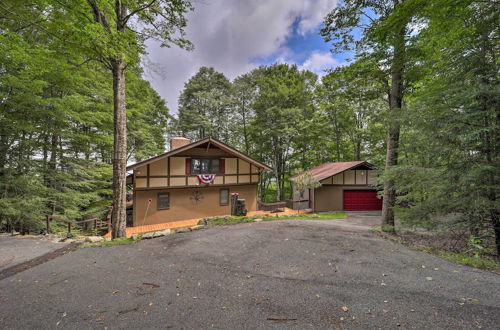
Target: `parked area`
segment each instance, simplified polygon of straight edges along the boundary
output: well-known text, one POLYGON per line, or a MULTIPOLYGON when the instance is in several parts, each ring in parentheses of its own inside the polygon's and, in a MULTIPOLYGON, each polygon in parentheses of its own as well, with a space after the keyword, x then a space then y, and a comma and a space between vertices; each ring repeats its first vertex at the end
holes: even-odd
POLYGON ((0 271, 7 268, 23 263, 51 252, 53 252, 63 247, 66 243, 58 243, 45 239, 38 238, 33 236, 17 236, 13 237, 8 234, 2 234, 0 237, 0 271))
POLYGON ((428 254, 411 250, 403 246, 381 238, 370 231, 370 224, 378 219, 378 214, 354 213, 345 220, 282 220, 224 226, 164 237, 121 246, 80 249, 0 281, 0 323, 4 329, 21 328, 233 328, 402 328, 411 329, 434 328, 496 328, 500 313, 500 277, 493 273, 456 264, 428 254))

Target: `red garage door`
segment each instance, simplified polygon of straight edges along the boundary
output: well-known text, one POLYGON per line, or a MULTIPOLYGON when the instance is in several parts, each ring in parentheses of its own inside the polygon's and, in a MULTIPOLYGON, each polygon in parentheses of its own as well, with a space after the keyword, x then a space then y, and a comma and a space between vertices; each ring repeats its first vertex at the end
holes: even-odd
POLYGON ((343 198, 344 196, 343 206, 345 211, 358 211, 381 210, 382 208, 382 199, 377 198, 377 191, 370 191, 358 190, 356 191, 344 191, 343 198))

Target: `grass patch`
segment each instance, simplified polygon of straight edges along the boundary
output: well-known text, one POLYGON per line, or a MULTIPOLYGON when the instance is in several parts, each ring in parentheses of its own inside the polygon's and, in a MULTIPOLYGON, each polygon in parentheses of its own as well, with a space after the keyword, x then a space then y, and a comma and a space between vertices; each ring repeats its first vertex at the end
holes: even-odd
POLYGON ((449 250, 445 250, 437 247, 431 246, 428 244, 420 242, 416 243, 408 239, 407 236, 383 231, 381 227, 372 228, 372 232, 376 233, 384 238, 416 250, 429 253, 456 263, 482 269, 484 269, 500 273, 500 260, 489 256, 477 254, 475 255, 469 251, 455 252, 449 250))
POLYGON ((341 219, 346 218, 346 212, 327 212, 325 213, 317 213, 299 214, 291 215, 279 216, 279 213, 276 213, 277 216, 262 216, 256 215, 251 217, 243 216, 232 216, 214 217, 202 219, 199 224, 203 224, 216 226, 221 225, 229 225, 242 223, 255 222, 256 219, 261 219, 267 221, 278 220, 297 219, 301 220, 330 219, 341 219))
POLYGON ((124 238, 120 238, 113 240, 109 241, 105 241, 93 243, 87 243, 82 244, 77 248, 101 247, 110 246, 124 245, 136 243, 136 242, 140 241, 140 239, 136 240, 131 239, 133 238, 128 238, 122 237, 124 238))
POLYGON ((426 252, 437 255, 443 258, 459 264, 470 266, 477 268, 491 270, 496 272, 500 272, 500 261, 495 259, 484 256, 475 256, 470 254, 466 252, 459 252, 443 251, 433 247, 417 247, 418 250, 426 252))
POLYGON ((226 216, 222 217, 213 217, 204 219, 200 221, 200 224, 215 225, 213 226, 224 225, 230 225, 234 224, 252 222, 256 219, 255 217, 235 216, 226 216))
POLYGON ((441 252, 437 253, 444 258, 457 263, 474 267, 478 268, 485 269, 493 270, 500 273, 500 262, 496 260, 484 256, 478 257, 468 255, 470 254, 464 253, 441 252))
POLYGON ((277 220, 292 219, 307 220, 336 219, 345 219, 346 217, 346 212, 342 212, 338 211, 340 212, 335 212, 313 213, 297 214, 293 215, 293 214, 283 216, 279 216, 279 212, 277 218, 276 216, 272 216, 264 217, 261 219, 268 220, 277 220))
POLYGON ((395 227, 392 225, 385 224, 381 226, 381 230, 384 232, 391 233, 395 233, 396 231, 395 232, 395 227))

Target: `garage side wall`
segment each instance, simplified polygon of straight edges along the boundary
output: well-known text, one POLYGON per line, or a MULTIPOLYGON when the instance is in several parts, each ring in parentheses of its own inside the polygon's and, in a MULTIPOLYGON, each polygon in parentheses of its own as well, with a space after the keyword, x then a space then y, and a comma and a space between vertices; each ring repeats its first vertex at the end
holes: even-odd
POLYGON ((366 185, 332 186, 327 186, 325 185, 315 189, 314 199, 315 209, 316 212, 337 211, 343 210, 343 190, 373 190, 373 187, 366 185))

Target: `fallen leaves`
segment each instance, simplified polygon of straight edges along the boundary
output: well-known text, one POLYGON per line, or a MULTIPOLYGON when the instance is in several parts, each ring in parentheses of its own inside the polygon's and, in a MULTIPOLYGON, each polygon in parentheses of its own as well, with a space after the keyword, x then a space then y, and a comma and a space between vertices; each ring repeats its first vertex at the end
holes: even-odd
POLYGON ((160 285, 153 283, 151 283, 145 282, 141 284, 146 285, 156 288, 160 287, 160 285))
POLYGON ((426 277, 426 280, 431 281, 434 279, 431 277, 426 277))
POLYGON ((268 317, 267 320, 276 321, 295 321, 298 319, 296 318, 279 317, 268 317))
POLYGON ((342 306, 341 309, 342 311, 347 312, 349 310, 347 306, 342 306))

